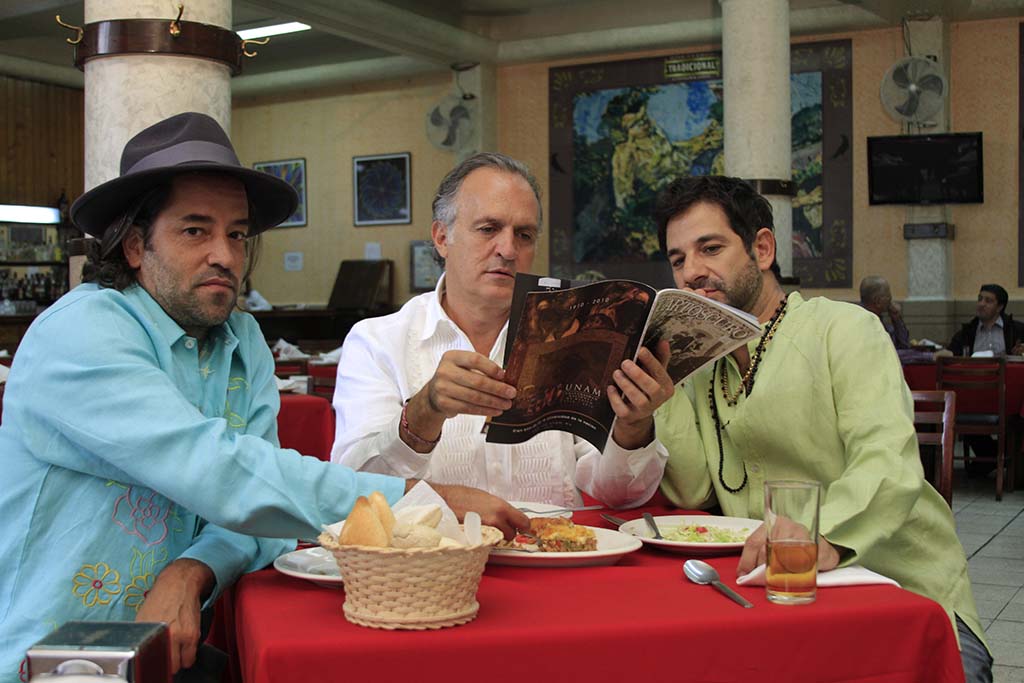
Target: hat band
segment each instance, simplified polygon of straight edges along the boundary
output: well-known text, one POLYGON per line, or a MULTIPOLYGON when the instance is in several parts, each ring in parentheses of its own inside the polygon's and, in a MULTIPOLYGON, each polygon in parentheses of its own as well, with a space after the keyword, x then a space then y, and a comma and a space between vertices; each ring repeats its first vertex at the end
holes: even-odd
POLYGON ((156 168, 165 168, 187 163, 197 163, 207 162, 237 167, 242 167, 232 149, 220 144, 204 141, 185 141, 150 154, 140 160, 123 173, 121 177, 156 168))

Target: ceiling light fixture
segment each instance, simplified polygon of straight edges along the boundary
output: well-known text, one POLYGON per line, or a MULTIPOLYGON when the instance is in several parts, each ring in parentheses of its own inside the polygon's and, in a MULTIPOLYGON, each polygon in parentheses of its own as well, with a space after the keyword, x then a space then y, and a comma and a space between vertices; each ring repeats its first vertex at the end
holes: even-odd
POLYGON ((237 31, 237 35, 243 40, 250 40, 308 30, 312 27, 309 25, 297 22, 284 23, 237 31))

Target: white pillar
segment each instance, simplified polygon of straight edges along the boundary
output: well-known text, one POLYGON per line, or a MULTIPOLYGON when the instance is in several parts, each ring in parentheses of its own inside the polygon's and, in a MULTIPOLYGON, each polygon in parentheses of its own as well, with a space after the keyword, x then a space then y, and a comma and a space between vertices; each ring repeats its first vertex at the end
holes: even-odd
MULTIPOLYGON (((722 8, 723 77, 724 83, 724 149, 726 174, 748 179, 790 180, 792 167, 790 71, 789 9, 788 0, 719 0, 722 8)), ((792 276, 792 201, 790 196, 766 195, 773 208, 778 262, 784 276, 792 276)))
MULTIPOLYGON (((199 58, 157 54, 149 55, 131 55, 95 57, 85 63, 85 190, 118 176, 121 151, 128 139, 155 122, 184 111, 196 111, 209 114, 230 133, 231 97, 229 68, 223 64, 199 58)), ((169 22, 177 17, 177 4, 163 0, 85 0, 85 23, 117 19, 166 18, 169 22)), ((230 29, 232 24, 231 0, 204 0, 200 2, 186 2, 182 20, 215 25, 230 29)))
POLYGON ((478 151, 497 151, 497 102, 496 69, 493 64, 480 64, 470 69, 453 75, 453 87, 474 95, 475 120, 473 124, 473 141, 458 153, 456 161, 460 162, 478 151))
MULTIPOLYGON (((952 243, 950 238, 924 238, 907 240, 908 300, 935 301, 951 300, 953 284, 952 265, 952 243)), ((924 20, 909 20, 908 29, 911 33, 914 56, 932 55, 937 58, 937 63, 945 74, 949 84, 947 24, 943 18, 936 17, 924 20)), ((907 223, 948 223, 951 219, 948 205, 909 206, 904 217, 907 223)), ((920 131, 911 129, 910 133, 941 133, 949 130, 949 99, 947 95, 943 109, 934 118, 935 125, 920 131)))

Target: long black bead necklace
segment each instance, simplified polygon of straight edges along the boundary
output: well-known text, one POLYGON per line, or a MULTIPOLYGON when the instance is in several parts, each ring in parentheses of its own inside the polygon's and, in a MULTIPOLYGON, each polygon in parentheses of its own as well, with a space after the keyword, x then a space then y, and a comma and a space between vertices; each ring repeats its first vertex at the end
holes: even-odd
POLYGON ((743 480, 737 488, 730 487, 724 480, 724 450, 722 434, 723 426, 719 415, 715 393, 715 372, 721 372, 722 393, 730 406, 734 406, 743 392, 749 395, 753 388, 757 370, 767 344, 772 338, 786 311, 787 300, 783 299, 769 321, 751 358, 750 366, 742 379, 735 397, 730 398, 728 388, 726 359, 722 358, 714 367, 709 388, 709 399, 710 411, 715 425, 719 457, 718 475, 720 483, 729 493, 738 493, 746 486, 748 479, 745 463, 743 465, 743 480))

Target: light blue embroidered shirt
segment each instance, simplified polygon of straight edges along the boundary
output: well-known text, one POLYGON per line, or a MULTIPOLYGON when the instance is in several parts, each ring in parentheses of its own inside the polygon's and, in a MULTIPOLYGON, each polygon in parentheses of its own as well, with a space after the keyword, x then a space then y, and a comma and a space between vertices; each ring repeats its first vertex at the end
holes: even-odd
POLYGON ((403 479, 360 473, 277 447, 276 418, 279 406, 272 356, 253 317, 237 312, 210 333, 201 348, 137 285, 120 292, 86 283, 65 296, 35 319, 19 348, 6 389, 0 439, 2 482, 0 499, 0 682, 17 681, 26 649, 67 620, 132 620, 160 569, 177 558, 192 558, 208 564, 216 576, 216 594, 243 573, 263 566, 303 537, 315 537, 321 525, 345 518, 356 498, 379 489, 393 503, 404 493, 403 479))

